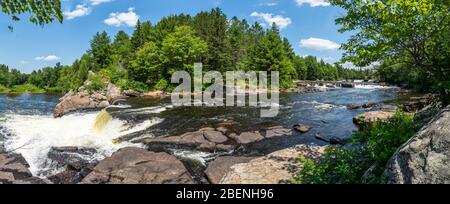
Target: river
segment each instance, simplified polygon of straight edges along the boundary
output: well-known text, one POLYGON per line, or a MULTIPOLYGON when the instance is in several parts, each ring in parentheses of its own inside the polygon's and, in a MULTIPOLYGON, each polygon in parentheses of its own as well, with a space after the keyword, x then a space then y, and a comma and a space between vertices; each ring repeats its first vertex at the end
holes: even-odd
MULTIPOLYGON (((42 94, 0 95, 0 152, 4 151, 22 154, 30 165, 30 169, 33 174, 41 177, 54 174, 61 170, 52 161, 47 158, 47 154, 51 147, 73 146, 95 148, 97 153, 86 159, 95 160, 103 159, 119 149, 128 146, 142 146, 131 141, 144 137, 153 136, 177 135, 227 121, 232 121, 234 132, 240 132, 254 130, 264 127, 280 125, 287 128, 291 128, 295 124, 301 123, 310 125, 314 128, 306 134, 302 135, 298 133, 293 137, 268 144, 260 148, 261 152, 268 152, 302 143, 314 143, 325 146, 325 142, 315 139, 313 135, 320 134, 323 138, 338 137, 345 139, 351 137, 353 131, 357 130, 351 119, 365 110, 347 110, 348 104, 363 104, 369 102, 378 102, 393 101, 398 96, 395 87, 385 87, 374 85, 359 85, 355 88, 343 88, 329 89, 325 92, 302 94, 293 93, 280 95, 280 112, 276 118, 259 118, 260 112, 257 108, 243 107, 208 107, 185 107, 173 108, 169 99, 134 98, 129 100, 126 104, 110 107, 108 111, 112 117, 99 132, 93 126, 100 111, 82 111, 56 119, 52 118, 52 110, 59 100, 59 96, 42 94), (123 138, 121 144, 113 141, 118 138, 123 138)), ((190 157, 200 160, 205 160, 210 155, 206 153, 183 150, 174 150, 174 154, 190 157)))

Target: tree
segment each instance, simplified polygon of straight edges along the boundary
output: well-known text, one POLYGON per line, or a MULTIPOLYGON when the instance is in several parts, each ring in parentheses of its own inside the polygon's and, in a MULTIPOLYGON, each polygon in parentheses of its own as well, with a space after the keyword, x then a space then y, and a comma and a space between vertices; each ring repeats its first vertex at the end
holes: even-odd
POLYGON ((93 70, 96 71, 107 68, 108 66, 112 64, 113 61, 112 56, 113 52, 111 44, 111 40, 107 33, 105 32, 101 32, 103 33, 97 33, 91 41, 91 47, 89 51, 88 52, 91 57, 92 57, 93 65, 93 70))
POLYGON ((142 48, 137 51, 135 59, 130 63, 129 71, 129 75, 133 80, 148 83, 146 84, 154 85, 162 76, 162 68, 160 56, 160 50, 155 43, 151 42, 147 42, 142 48))
POLYGON ((130 39, 128 35, 123 31, 119 31, 115 37, 113 44, 112 44, 115 54, 117 54, 119 59, 119 63, 124 67, 128 67, 129 61, 131 57, 133 52, 132 48, 132 44, 130 39))
POLYGON ((204 68, 210 70, 215 70, 223 72, 230 70, 233 70, 231 58, 232 58, 230 46, 228 42, 226 33, 228 26, 228 21, 226 16, 220 8, 215 8, 208 12, 201 12, 194 17, 193 21, 194 27, 198 34, 208 45, 208 49, 204 68))
POLYGON ((131 43, 134 50, 138 50, 140 47, 144 46, 147 42, 151 41, 151 33, 153 28, 150 22, 149 21, 142 23, 139 21, 138 20, 136 27, 136 28, 131 38, 131 43))
POLYGON ((424 0, 418 1, 392 0, 388 1, 372 0, 329 0, 332 4, 340 7, 346 10, 346 15, 340 18, 336 19, 336 23, 341 25, 340 32, 353 31, 358 31, 341 47, 346 51, 344 55, 344 60, 352 62, 360 66, 366 66, 373 62, 382 60, 387 58, 394 57, 405 59, 404 63, 422 68, 426 72, 431 73, 436 82, 449 85, 449 86, 441 90, 445 94, 449 94, 450 83, 448 83, 450 75, 450 40, 448 36, 450 32, 450 3, 446 0, 424 0))
MULTIPOLYGON (((8 0, 4 1, 0 1, 1 11, 9 16, 10 14, 13 21, 20 21, 19 15, 24 14, 29 14, 29 21, 35 24, 42 25, 50 23, 54 21, 55 19, 62 23, 63 17, 61 9, 61 4, 60 0, 42 0, 38 1, 30 0, 8 0)), ((8 26, 11 31, 13 28, 12 26, 8 26)))

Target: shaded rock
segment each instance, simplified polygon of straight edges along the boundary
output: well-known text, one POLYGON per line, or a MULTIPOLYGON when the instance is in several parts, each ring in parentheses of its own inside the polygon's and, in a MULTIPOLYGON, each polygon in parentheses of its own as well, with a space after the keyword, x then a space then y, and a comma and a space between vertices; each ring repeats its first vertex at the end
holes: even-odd
POLYGON ((26 161, 21 155, 15 154, 0 154, 0 184, 42 184, 51 183, 47 180, 43 180, 39 178, 33 176, 29 170, 29 165, 26 161))
POLYGON ((433 120, 427 125, 411 139, 399 148, 398 150, 389 161, 385 170, 384 175, 387 179, 388 183, 395 184, 450 184, 450 105, 435 116, 433 120))
MULTIPOLYGON (((157 149, 170 147, 185 148, 201 150, 201 151, 214 152, 216 149, 216 143, 208 140, 204 135, 204 131, 200 130, 195 132, 189 132, 179 136, 175 136, 151 138, 145 138, 139 141, 145 144, 151 149, 157 149)), ((223 138, 221 136, 217 136, 217 138, 213 138, 214 135, 208 135, 213 139, 222 141, 223 138)))
POLYGON ((194 181, 183 164, 175 157, 166 153, 158 153, 152 152, 139 148, 133 148, 124 148, 114 153, 111 157, 107 158, 99 163, 90 174, 83 179, 82 183, 89 184, 192 184, 194 181))
POLYGON ((388 119, 393 117, 395 113, 394 112, 380 111, 369 111, 371 112, 367 112, 354 117, 353 120, 354 123, 358 125, 364 125, 370 123, 372 123, 378 121, 388 120, 388 119))
POLYGON ((327 142, 331 142, 329 140, 321 136, 321 134, 317 133, 316 135, 315 133, 315 138, 322 141, 327 142))
POLYGON ((214 161, 210 162, 207 169, 206 169, 205 173, 208 179, 211 184, 218 184, 224 175, 230 171, 230 167, 236 164, 242 163, 246 163, 255 158, 253 157, 244 157, 224 156, 220 156, 222 157, 217 157, 214 161))
POLYGON ((357 86, 355 84, 349 83, 342 83, 341 86, 343 88, 354 88, 357 86))
POLYGON ((338 137, 332 137, 331 139, 330 137, 329 143, 332 145, 344 145, 346 142, 342 139, 338 137))
POLYGON ((300 154, 308 158, 316 158, 322 154, 324 148, 312 145, 298 145, 298 146, 274 152, 266 156, 257 158, 245 163, 236 164, 230 167, 230 171, 220 180, 220 184, 274 184, 285 183, 294 176, 299 169, 299 165, 296 161, 296 159, 300 154))
POLYGON ((293 128, 301 133, 304 133, 302 134, 309 132, 312 128, 312 127, 307 125, 301 124, 297 124, 293 126, 293 128))

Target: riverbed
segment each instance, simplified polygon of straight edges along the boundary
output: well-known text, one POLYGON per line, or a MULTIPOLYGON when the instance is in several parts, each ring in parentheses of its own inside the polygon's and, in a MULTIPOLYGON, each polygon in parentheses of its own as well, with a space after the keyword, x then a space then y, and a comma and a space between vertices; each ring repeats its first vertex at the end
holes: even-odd
MULTIPOLYGON (((393 102, 398 96, 397 88, 374 85, 359 85, 355 88, 327 88, 325 92, 311 93, 306 94, 292 93, 280 95, 280 111, 277 117, 271 118, 261 118, 259 109, 250 107, 172 107, 170 99, 140 98, 129 99, 126 103, 107 108, 107 111, 112 117, 99 132, 93 127, 100 111, 81 111, 56 119, 52 118, 52 110, 59 101, 59 96, 42 94, 0 95, 0 151, 5 151, 22 154, 30 165, 30 170, 34 175, 42 177, 54 174, 61 170, 46 156, 52 147, 72 146, 94 148, 98 151, 86 160, 101 160, 121 148, 129 146, 143 147, 143 144, 133 142, 144 137, 156 137, 177 135, 226 122, 231 123, 234 132, 240 132, 258 130, 264 127, 279 126, 290 128, 295 124, 302 123, 313 127, 311 131, 305 134, 295 132, 293 137, 282 139, 257 147, 258 152, 264 154, 298 144, 313 143, 320 145, 328 144, 315 138, 318 133, 324 138, 338 137, 347 140, 357 128, 353 123, 352 117, 365 111, 364 109, 351 110, 346 107, 351 104, 362 104, 370 102, 381 103, 387 101, 393 102), (121 142, 115 142, 119 138, 121 142)), ((205 162, 211 157, 211 153, 192 151, 181 149, 176 149, 171 152, 177 156, 187 157, 205 162)))

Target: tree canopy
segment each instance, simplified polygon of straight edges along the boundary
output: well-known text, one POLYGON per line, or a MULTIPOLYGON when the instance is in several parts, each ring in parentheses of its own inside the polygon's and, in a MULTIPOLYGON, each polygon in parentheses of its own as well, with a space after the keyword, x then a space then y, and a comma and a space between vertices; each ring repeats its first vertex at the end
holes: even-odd
MULTIPOLYGON (((0 2, 2 12, 11 16, 12 21, 17 21, 21 20, 20 14, 28 14, 29 21, 40 26, 53 22, 55 19, 62 23, 63 19, 63 15, 61 9, 61 0, 41 0, 37 1, 33 0, 5 0, 0 2)), ((14 28, 10 25, 9 28, 11 30, 14 28)))

